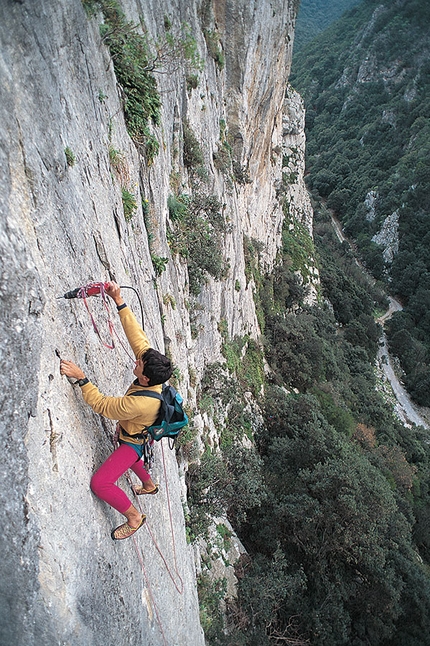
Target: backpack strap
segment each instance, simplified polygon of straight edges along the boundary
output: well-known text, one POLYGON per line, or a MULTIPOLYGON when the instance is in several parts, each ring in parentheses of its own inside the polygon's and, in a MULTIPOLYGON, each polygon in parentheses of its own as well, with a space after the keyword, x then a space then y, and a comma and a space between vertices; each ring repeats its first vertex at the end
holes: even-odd
POLYGON ((131 396, 146 396, 159 399, 161 401, 163 400, 163 396, 160 394, 153 391, 136 391, 128 394, 131 396))
MULTIPOLYGON (((162 395, 153 391, 136 391, 128 395, 135 396, 146 396, 158 399, 162 402, 163 398, 162 395)), ((142 430, 146 432, 136 435, 131 435, 121 427, 122 433, 127 436, 140 439, 144 439, 148 437, 147 433, 146 427, 142 430)))
POLYGON ((176 437, 181 427, 188 423, 188 419, 181 405, 182 399, 175 389, 171 386, 163 385, 162 395, 153 391, 137 391, 129 393, 130 395, 147 396, 159 399, 161 403, 157 419, 152 425, 146 428, 147 432, 151 435, 154 440, 158 441, 164 437, 176 437), (180 413, 180 419, 174 417, 180 413))

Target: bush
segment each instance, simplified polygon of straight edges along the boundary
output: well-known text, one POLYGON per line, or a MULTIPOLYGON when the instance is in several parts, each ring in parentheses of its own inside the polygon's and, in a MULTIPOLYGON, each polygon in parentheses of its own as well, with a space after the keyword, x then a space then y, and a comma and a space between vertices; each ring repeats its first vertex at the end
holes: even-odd
POLYGON ((199 80, 197 75, 187 75, 186 80, 187 91, 190 93, 192 90, 197 88, 198 86, 199 80))
POLYGON ((122 199, 124 212, 124 216, 127 222, 130 222, 133 216, 137 210, 137 202, 135 197, 127 188, 122 188, 122 199))
POLYGON ((185 167, 189 169, 195 169, 204 165, 204 159, 201 147, 195 135, 187 121, 183 122, 183 159, 185 167))
POLYGON ((183 195, 178 198, 173 195, 169 195, 167 205, 168 207, 169 215, 172 221, 179 221, 183 219, 187 215, 188 211, 189 199, 187 195, 183 195))
POLYGON ((70 147, 66 147, 64 151, 65 153, 67 164, 68 166, 73 167, 75 163, 76 159, 76 158, 73 152, 70 147))
POLYGON ((148 129, 148 122, 159 125, 161 103, 155 79, 148 68, 150 60, 150 51, 146 37, 137 31, 137 25, 127 21, 124 13, 116 0, 99 0, 105 21, 100 30, 103 39, 110 51, 116 75, 124 93, 124 112, 128 131, 135 144, 144 149, 150 161, 158 151, 158 144, 148 129))
POLYGON ((154 254, 151 254, 151 258, 154 269, 156 276, 159 276, 165 271, 168 260, 168 258, 158 256, 154 254))
POLYGON ((168 202, 169 215, 173 225, 168 234, 168 240, 172 253, 178 253, 187 260, 190 289, 190 293, 198 296, 208 274, 219 280, 226 274, 226 264, 223 259, 222 234, 225 230, 226 226, 221 203, 215 195, 207 195, 196 186, 192 196, 182 194, 178 196, 169 195, 168 202))
POLYGON ((224 68, 225 63, 225 59, 220 45, 219 36, 217 32, 213 30, 204 30, 204 34, 208 50, 209 55, 213 58, 217 66, 220 71, 224 68))

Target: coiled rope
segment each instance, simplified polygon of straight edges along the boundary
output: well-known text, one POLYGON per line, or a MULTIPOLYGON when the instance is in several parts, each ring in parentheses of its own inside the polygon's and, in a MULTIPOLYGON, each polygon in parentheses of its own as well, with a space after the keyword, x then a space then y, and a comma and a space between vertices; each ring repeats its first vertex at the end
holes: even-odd
MULTIPOLYGON (((99 338, 104 347, 111 349, 115 349, 114 335, 129 358, 134 362, 134 358, 118 334, 111 318, 111 313, 106 296, 106 290, 103 282, 91 282, 79 288, 76 294, 76 298, 80 298, 83 300, 91 321, 94 331, 99 338), (107 313, 107 322, 111 343, 107 343, 103 340, 93 315, 89 307, 87 300, 88 297, 96 297, 100 294, 103 304, 103 306, 107 313), (90 293, 94 288, 98 290, 99 294, 90 293)), ((136 294, 140 308, 142 329, 144 329, 144 323, 143 308, 139 293, 134 287, 122 285, 121 284, 120 289, 127 289, 131 290, 136 294)))

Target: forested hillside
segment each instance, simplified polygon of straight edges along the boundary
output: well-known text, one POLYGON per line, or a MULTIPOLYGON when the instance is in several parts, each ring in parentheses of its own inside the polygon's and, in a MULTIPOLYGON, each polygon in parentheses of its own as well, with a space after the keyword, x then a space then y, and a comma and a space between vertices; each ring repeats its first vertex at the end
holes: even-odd
POLYGON ((338 19, 344 12, 363 0, 301 0, 298 14, 296 24, 294 44, 294 51, 297 52, 303 45, 311 40, 330 25, 334 21, 338 19))
MULTIPOLYGON (((199 462, 192 462, 187 476, 189 497, 188 529, 191 540, 207 533, 212 519, 226 514, 248 551, 236 568, 239 584, 238 598, 227 603, 227 635, 220 602, 226 592, 222 578, 215 582, 202 572, 199 588, 205 634, 209 646, 278 646, 282 644, 322 646, 427 646, 430 632, 430 579, 427 571, 430 560, 430 449, 427 430, 405 428, 393 414, 393 407, 374 368, 380 331, 374 320, 375 311, 387 308, 386 298, 357 265, 348 246, 339 242, 334 233, 328 211, 322 206, 317 210, 313 242, 301 231, 292 232, 286 218, 283 234, 282 259, 273 273, 262 275, 258 262, 259 248, 250 241, 246 277, 254 282, 265 357, 272 371, 265 376, 260 347, 251 343, 244 352, 243 338, 226 339, 221 350, 226 362, 208 365, 199 396, 199 408, 213 414, 219 431, 219 451, 207 444, 199 462), (319 305, 306 306, 307 282, 298 279, 311 255, 317 258, 321 276, 319 305), (250 392, 255 396, 261 408, 261 417, 247 403, 250 392), (225 425, 220 423, 223 410, 229 410, 225 425)), ((225 528, 219 526, 219 551, 232 538, 225 528)), ((192 457, 193 441, 189 436, 182 449, 192 457)))
POLYGON ((385 282, 390 292, 401 300, 405 309, 393 317, 388 330, 391 351, 399 357, 405 373, 405 384, 416 402, 425 406, 430 406, 430 79, 430 4, 425 0, 386 2, 366 0, 297 54, 294 65, 292 82, 305 98, 307 110, 307 155, 308 185, 339 217, 347 234, 355 239, 362 258, 375 277, 385 282))
MULTIPOLYGON (((291 231, 288 224, 289 203, 285 199, 282 256, 273 274, 263 275, 258 264, 259 247, 250 241, 246 277, 254 282, 265 359, 271 368, 265 375, 259 346, 248 346, 245 354, 241 338, 225 339, 222 351, 226 362, 209 366, 200 393, 200 407, 213 413, 228 408, 226 424, 220 431, 219 452, 207 445, 199 463, 191 465, 188 475, 190 538, 206 533, 212 517, 226 513, 248 551, 236 570, 239 581, 239 596, 227 605, 228 635, 218 601, 225 596, 222 579, 216 587, 202 573, 200 591, 206 639, 211 646, 306 646, 427 646, 430 632, 430 449, 427 430, 406 427, 394 416, 392 403, 375 368, 380 332, 374 316, 388 306, 381 285, 402 296, 406 311, 394 319, 391 329, 407 320, 411 324, 402 334, 414 335, 414 351, 428 342, 412 322, 414 300, 410 292, 428 289, 419 279, 419 266, 429 267, 424 251, 427 221, 424 175, 427 119, 426 94, 425 18, 428 13, 424 2, 386 4, 366 2, 300 54, 293 81, 306 98, 308 111, 308 179, 315 198, 314 241, 298 229, 291 231), (330 209, 334 210, 379 281, 374 285, 356 263, 349 246, 338 241, 331 226, 330 209), (306 270, 309 257, 316 257, 322 282, 317 306, 306 306, 306 270), (388 256, 387 236, 373 240, 396 210, 398 214, 398 244, 388 256), (252 392, 261 406, 262 417, 246 404, 245 393, 252 392), (410 289, 401 284, 408 274, 399 270, 408 248, 410 289)), ((219 538, 220 546, 230 538, 224 529, 219 538)), ((183 449, 192 452, 191 440, 183 449)))
MULTIPOLYGON (((307 646, 427 646, 430 629, 430 581, 427 568, 430 561, 430 449, 427 432, 421 428, 407 429, 396 419, 374 369, 380 331, 373 318, 374 310, 386 306, 384 296, 357 266, 350 251, 336 239, 327 211, 321 209, 315 224, 314 235, 322 282, 321 304, 310 308, 303 303, 306 288, 293 272, 304 252, 285 226, 282 262, 274 273, 263 277, 249 259, 249 274, 257 283, 263 328, 265 354, 272 370, 261 401, 262 419, 256 419, 242 395, 248 390, 258 396, 264 376, 258 353, 250 347, 243 357, 240 338, 223 345, 226 364, 209 366, 200 397, 200 406, 215 412, 229 407, 227 426, 221 431, 219 453, 207 446, 199 464, 192 465, 188 475, 191 538, 206 532, 212 518, 226 513, 247 549, 247 558, 235 568, 239 579, 239 597, 228 604, 228 635, 223 634, 223 619, 218 605, 225 592, 222 579, 215 589, 203 575, 199 583, 206 638, 210 646, 307 646), (255 447, 246 441, 254 428, 255 447)), ((230 538, 224 531, 219 537, 220 545, 230 538)))

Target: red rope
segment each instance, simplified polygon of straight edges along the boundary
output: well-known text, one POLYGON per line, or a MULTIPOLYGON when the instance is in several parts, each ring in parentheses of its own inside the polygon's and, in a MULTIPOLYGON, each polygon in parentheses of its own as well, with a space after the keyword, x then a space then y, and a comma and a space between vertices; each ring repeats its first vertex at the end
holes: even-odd
POLYGON ((165 646, 169 646, 168 645, 161 621, 149 581, 149 578, 146 571, 143 559, 142 551, 139 547, 135 535, 133 535, 133 540, 135 548, 144 576, 146 584, 148 590, 152 605, 154 609, 157 620, 163 639, 165 646))
MULTIPOLYGON (((175 542, 173 529, 173 525, 167 481, 164 453, 164 449, 162 449, 164 471, 166 482, 166 492, 167 496, 172 536, 174 560, 175 566, 175 572, 180 581, 180 588, 177 584, 165 557, 158 545, 147 521, 145 523, 146 528, 156 549, 160 556, 173 583, 179 594, 183 594, 184 588, 183 581, 179 573, 177 564, 175 542)), ((158 610, 150 584, 148 575, 144 564, 143 553, 137 542, 135 534, 132 537, 137 555, 144 577, 150 598, 163 639, 164 645, 168 646, 166 638, 158 610)), ((129 471, 127 471, 125 476, 134 496, 137 501, 137 505, 141 513, 143 512, 140 501, 134 491, 132 479, 129 471)))
MULTIPOLYGON (((105 347, 113 350, 115 346, 113 336, 114 334, 128 356, 134 361, 134 357, 130 354, 116 331, 110 316, 110 311, 106 299, 105 291, 103 283, 90 283, 80 289, 78 293, 77 297, 82 298, 88 312, 95 332, 105 347), (102 339, 94 318, 87 303, 88 291, 92 287, 99 288, 103 303, 108 315, 108 322, 109 332, 112 339, 112 345, 105 343, 102 339)), ((157 543, 148 523, 145 524, 153 544, 160 556, 175 587, 179 594, 183 594, 184 588, 183 578, 180 575, 177 562, 176 547, 173 525, 173 521, 168 484, 163 442, 161 439, 163 467, 166 486, 166 491, 171 532, 174 564, 174 571, 180 583, 178 584, 165 557, 157 543)), ((141 566, 152 604, 163 639, 165 646, 168 646, 156 603, 152 591, 144 563, 142 550, 138 546, 135 535, 132 536, 138 559, 141 566)), ((134 492, 132 480, 129 471, 125 475, 132 490, 138 506, 139 510, 143 513, 140 502, 134 492)), ((113 440, 114 448, 116 444, 116 439, 114 436, 113 440)))
POLYGON ((173 526, 173 521, 170 500, 166 467, 163 439, 161 443, 163 466, 165 481, 166 493, 168 505, 171 530, 172 542, 174 560, 175 568, 175 572, 179 579, 181 583, 181 590, 177 589, 179 593, 182 594, 184 587, 183 581, 180 575, 177 563, 176 548, 174 531, 173 526))
POLYGON ((114 343, 113 336, 114 328, 113 323, 110 317, 110 311, 106 299, 105 291, 103 283, 90 283, 80 288, 77 297, 82 298, 88 312, 95 332, 104 346, 109 349, 114 349, 115 345, 114 343), (95 287, 99 289, 102 298, 103 304, 107 312, 108 316, 108 321, 109 333, 111 337, 112 341, 111 345, 108 344, 102 339, 96 323, 87 303, 88 291, 91 287, 95 287))
POLYGON ((93 282, 81 287, 76 298, 82 298, 88 312, 95 332, 104 346, 110 349, 114 349, 115 345, 114 340, 114 335, 124 351, 134 364, 135 358, 129 351, 117 331, 110 316, 110 310, 106 299, 104 283, 100 282, 100 283, 93 282), (100 333, 94 318, 89 308, 87 301, 87 296, 96 296, 99 294, 89 294, 88 291, 92 288, 98 289, 103 301, 103 303, 108 315, 108 319, 107 323, 112 341, 111 345, 105 343, 101 337, 100 333))
POLYGON ((113 326, 113 331, 119 343, 122 347, 124 351, 127 355, 133 362, 135 365, 135 357, 130 353, 120 337, 117 332, 115 328, 113 326))
MULTIPOLYGON (((158 545, 153 533, 147 520, 145 526, 149 534, 154 546, 159 554, 173 583, 179 594, 182 594, 184 590, 184 586, 182 578, 180 575, 177 563, 175 541, 173 527, 173 522, 170 504, 170 499, 168 490, 167 479, 166 480, 166 492, 168 503, 171 531, 174 560, 174 571, 180 582, 180 586, 176 581, 174 576, 165 556, 158 545)), ((137 503, 136 503, 141 513, 144 513, 138 497, 134 492, 132 480, 129 472, 126 473, 126 478, 132 490, 137 503)), ((163 464, 164 462, 164 450, 163 452, 163 464)), ((166 471, 164 467, 165 477, 166 477, 166 471)))
MULTIPOLYGON (((90 317, 95 332, 104 346, 109 349, 114 349, 115 345, 113 335, 115 335, 126 353, 134 363, 134 357, 130 354, 116 331, 110 316, 110 310, 106 298, 104 283, 97 283, 93 282, 81 287, 77 295, 78 298, 82 298, 90 317), (94 318, 89 308, 87 301, 88 296, 98 295, 99 292, 108 316, 108 322, 109 333, 112 340, 112 344, 108 344, 102 339, 98 328, 94 318), (93 293, 88 293, 91 289, 93 293)), ((168 485, 167 474, 163 444, 161 439, 163 465, 171 531, 175 574, 179 580, 180 586, 176 581, 164 555, 159 547, 151 530, 147 521, 145 524, 152 541, 161 558, 172 581, 179 594, 182 594, 184 590, 184 584, 179 572, 177 561, 175 539, 173 526, 173 522, 168 485)), ((137 543, 135 535, 133 535, 133 540, 135 548, 143 573, 150 597, 164 642, 165 646, 168 646, 158 611, 143 560, 143 554, 137 543)), ((132 480, 129 472, 126 472, 126 478, 133 492, 141 513, 143 513, 139 500, 134 492, 132 480)), ((116 443, 116 437, 114 435, 113 442, 115 448, 116 443)))

